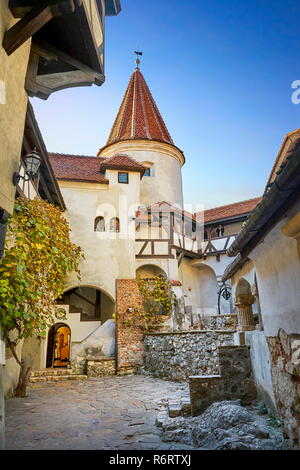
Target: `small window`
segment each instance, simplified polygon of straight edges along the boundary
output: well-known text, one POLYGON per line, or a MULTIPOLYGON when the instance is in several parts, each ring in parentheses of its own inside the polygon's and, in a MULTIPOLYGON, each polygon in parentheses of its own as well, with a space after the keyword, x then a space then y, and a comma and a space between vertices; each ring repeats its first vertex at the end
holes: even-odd
POLYGON ((115 217, 114 217, 110 219, 110 232, 116 232, 116 233, 120 232, 120 223, 119 218, 115 217))
POLYGON ((118 175, 118 181, 119 183, 123 183, 128 184, 129 176, 128 178, 128 173, 123 172, 119 172, 118 175))
POLYGON ((100 216, 96 218, 94 224, 94 231, 99 232, 105 232, 105 221, 104 217, 100 216))
POLYGON ((155 176, 155 166, 152 162, 146 161, 141 163, 143 164, 145 168, 146 167, 145 171, 143 175, 144 176, 148 177, 152 177, 155 176))
POLYGON ((223 227, 220 223, 216 229, 217 238, 218 237, 223 237, 224 233, 224 225, 223 227))

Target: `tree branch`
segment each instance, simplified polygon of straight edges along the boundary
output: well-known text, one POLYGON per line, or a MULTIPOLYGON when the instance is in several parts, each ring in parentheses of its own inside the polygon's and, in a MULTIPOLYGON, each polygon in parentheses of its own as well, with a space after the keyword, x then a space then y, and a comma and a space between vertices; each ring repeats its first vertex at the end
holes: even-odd
POLYGON ((6 339, 9 347, 17 363, 21 366, 22 366, 22 364, 20 360, 17 355, 15 348, 15 343, 10 340, 8 336, 5 336, 6 339))

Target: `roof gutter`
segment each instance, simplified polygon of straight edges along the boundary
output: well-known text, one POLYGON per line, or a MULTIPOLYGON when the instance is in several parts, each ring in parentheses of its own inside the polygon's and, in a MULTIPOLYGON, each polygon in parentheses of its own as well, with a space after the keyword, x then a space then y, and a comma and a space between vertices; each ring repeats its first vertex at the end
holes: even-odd
POLYGON ((300 196, 300 142, 298 141, 295 151, 291 152, 287 155, 286 159, 281 165, 276 178, 268 190, 264 195, 261 201, 251 214, 240 233, 227 251, 228 256, 232 257, 240 253, 243 259, 247 256, 268 231, 272 228, 288 209, 300 196))

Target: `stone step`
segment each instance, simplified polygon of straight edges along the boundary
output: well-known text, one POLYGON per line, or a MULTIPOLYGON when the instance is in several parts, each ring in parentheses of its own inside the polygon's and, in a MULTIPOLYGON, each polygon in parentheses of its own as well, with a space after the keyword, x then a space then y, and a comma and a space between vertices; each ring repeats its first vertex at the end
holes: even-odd
POLYGON ((37 377, 50 376, 73 375, 77 373, 72 369, 64 368, 47 368, 45 369, 37 370, 33 370, 31 373, 31 377, 37 377))
POLYGON ((169 400, 168 407, 167 406, 168 412, 168 417, 173 418, 181 416, 190 416, 191 414, 191 407, 190 398, 186 396, 184 396, 180 398, 182 399, 169 400))
POLYGON ((87 375, 74 374, 71 374, 67 375, 54 375, 32 376, 28 379, 30 383, 45 382, 56 382, 60 381, 77 380, 85 380, 87 379, 87 375))

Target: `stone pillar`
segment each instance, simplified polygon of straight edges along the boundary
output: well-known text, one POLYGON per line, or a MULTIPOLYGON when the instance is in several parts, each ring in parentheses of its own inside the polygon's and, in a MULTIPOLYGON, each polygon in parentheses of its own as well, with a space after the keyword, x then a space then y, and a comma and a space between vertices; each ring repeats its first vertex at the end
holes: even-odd
POLYGON ((235 304, 237 308, 237 314, 238 322, 237 331, 246 331, 255 330, 256 326, 255 325, 252 309, 252 305, 255 301, 255 297, 251 294, 241 294, 236 296, 235 300, 235 304))

